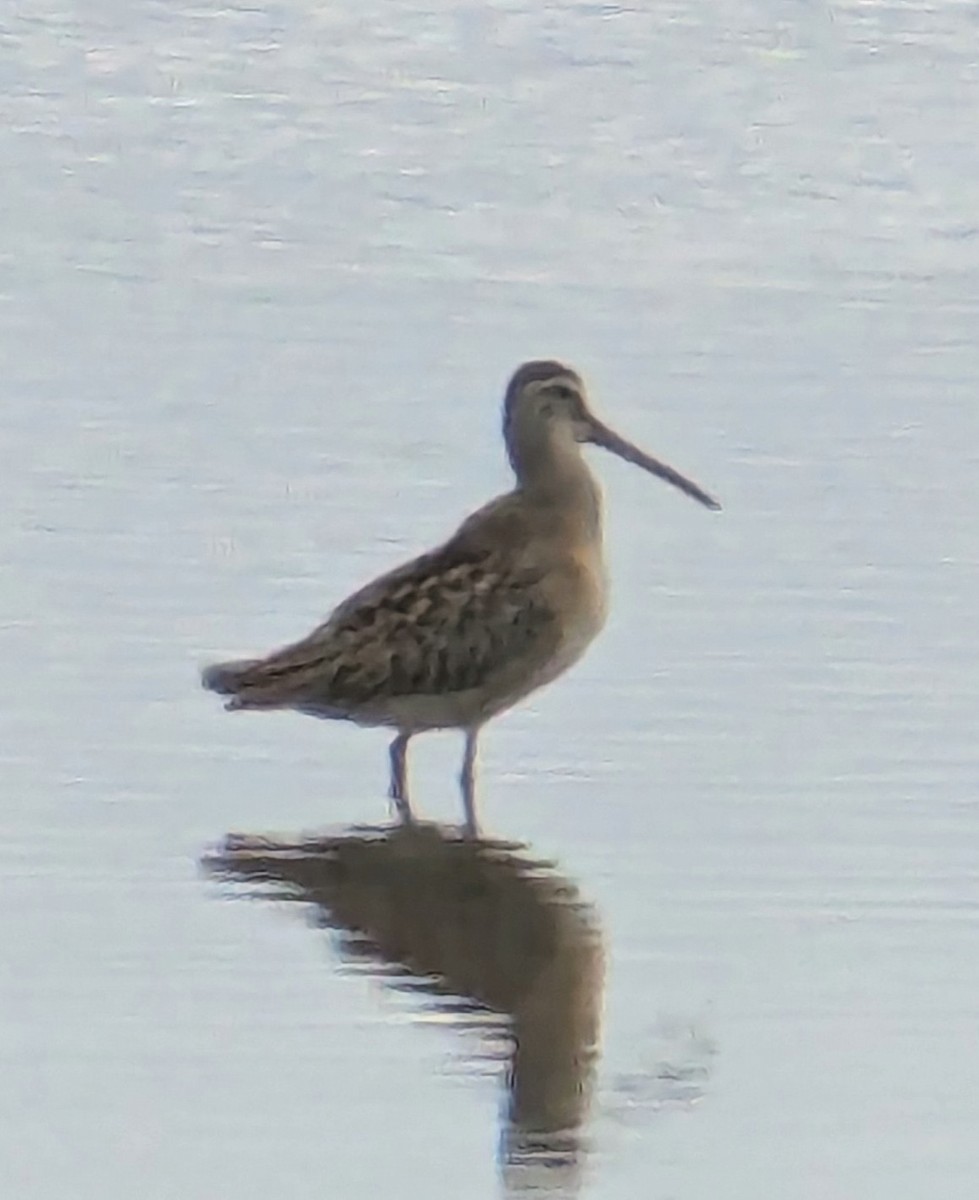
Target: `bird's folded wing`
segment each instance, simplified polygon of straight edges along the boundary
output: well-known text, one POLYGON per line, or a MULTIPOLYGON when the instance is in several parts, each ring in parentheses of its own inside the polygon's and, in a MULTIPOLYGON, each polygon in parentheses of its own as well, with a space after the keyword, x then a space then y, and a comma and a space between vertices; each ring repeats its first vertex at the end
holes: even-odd
POLYGON ((517 660, 546 660, 559 640, 558 617, 539 587, 540 575, 514 565, 512 556, 470 549, 461 553, 450 545, 402 566, 370 584, 342 603, 326 622, 307 637, 246 668, 237 681, 235 707, 292 705, 310 701, 342 710, 402 696, 453 693, 483 686, 517 660))

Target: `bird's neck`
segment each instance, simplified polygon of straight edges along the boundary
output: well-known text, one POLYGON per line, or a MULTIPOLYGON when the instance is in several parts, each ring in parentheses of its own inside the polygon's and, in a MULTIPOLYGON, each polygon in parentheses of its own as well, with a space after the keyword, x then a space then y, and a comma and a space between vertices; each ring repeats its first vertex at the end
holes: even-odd
POLYGON ((601 537, 601 490, 585 461, 579 444, 570 436, 550 436, 529 445, 523 444, 520 455, 510 455, 517 478, 518 489, 539 506, 551 507, 561 519, 574 525, 577 535, 591 540, 601 537))

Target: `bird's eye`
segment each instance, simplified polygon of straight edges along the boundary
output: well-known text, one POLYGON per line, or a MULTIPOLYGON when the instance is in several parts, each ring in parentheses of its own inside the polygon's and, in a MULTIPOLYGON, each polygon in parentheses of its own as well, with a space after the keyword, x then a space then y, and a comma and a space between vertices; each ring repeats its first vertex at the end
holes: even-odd
POLYGON ((565 385, 558 385, 553 389, 559 397, 564 400, 572 400, 574 397, 574 393, 572 389, 565 385))

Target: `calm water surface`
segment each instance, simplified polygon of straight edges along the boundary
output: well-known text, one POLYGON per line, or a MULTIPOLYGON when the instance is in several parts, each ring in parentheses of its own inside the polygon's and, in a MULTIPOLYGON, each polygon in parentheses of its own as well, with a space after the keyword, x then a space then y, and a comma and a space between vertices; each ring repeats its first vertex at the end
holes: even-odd
POLYGON ((295 1196, 469 1198, 532 1194, 665 1200, 966 1200, 979 1180, 979 813, 976 745, 979 584, 979 165, 979 11, 972 3, 617 4, 98 5, 43 0, 0 17, 0 496, 3 836, 0 840, 0 1195, 28 1200, 295 1196), (465 511, 508 483, 498 435, 498 395, 519 360, 561 355, 584 371, 604 417, 723 497, 718 517, 596 451, 609 494, 608 547, 616 595, 607 632, 573 674, 493 726, 484 741, 481 846, 455 838, 457 738, 423 740, 412 763, 416 803, 432 821, 412 839, 386 829, 384 736, 289 716, 230 717, 196 686, 201 661, 270 647, 302 633, 355 585, 446 534, 465 511))

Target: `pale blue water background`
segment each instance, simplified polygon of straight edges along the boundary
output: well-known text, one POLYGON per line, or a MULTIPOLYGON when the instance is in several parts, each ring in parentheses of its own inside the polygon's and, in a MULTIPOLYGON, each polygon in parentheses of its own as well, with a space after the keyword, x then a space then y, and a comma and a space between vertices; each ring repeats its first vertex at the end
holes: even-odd
MULTIPOLYGON (((488 827, 551 858, 596 906, 608 959, 603 1047, 581 1191, 587 1197, 740 1200, 971 1200, 979 1183, 979 808, 976 752, 979 583, 979 9, 969 3, 420 5, 55 4, 43 0, 0 17, 0 660, 3 664, 0 991, 0 1195, 18 1198, 492 1197, 503 1193, 496 1159, 502 1082, 477 1057, 478 1037, 427 1025, 420 1006, 343 967, 327 936, 280 908, 201 878, 198 857, 229 830, 288 832, 384 818, 384 737, 286 715, 231 719, 195 685, 201 661, 270 647, 302 633, 353 586, 447 533, 460 515, 508 482, 498 437, 498 396, 522 358, 561 355, 585 372, 603 417, 722 496, 718 517, 604 455, 593 459, 608 487, 614 605, 608 630, 576 672, 491 728, 485 740, 481 807, 488 827)), ((417 805, 430 815, 454 820, 457 740, 420 743, 412 768, 417 805)))

